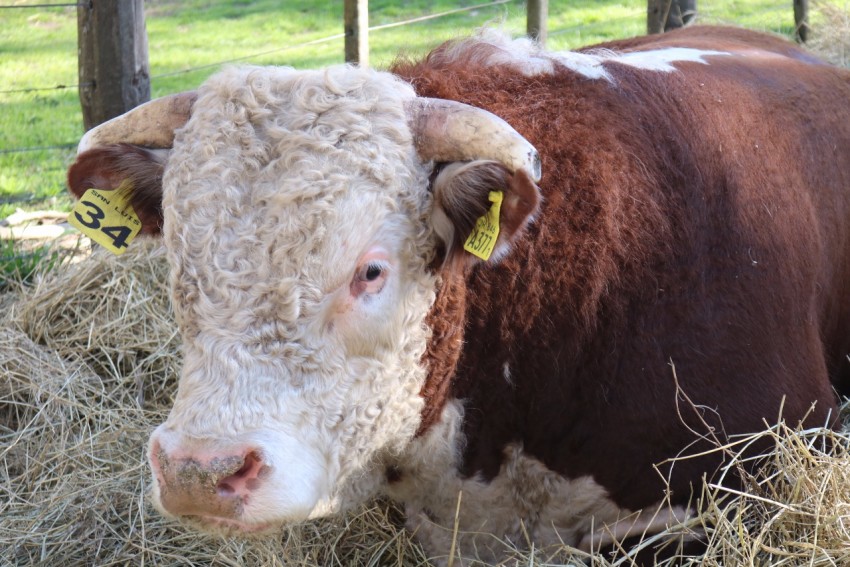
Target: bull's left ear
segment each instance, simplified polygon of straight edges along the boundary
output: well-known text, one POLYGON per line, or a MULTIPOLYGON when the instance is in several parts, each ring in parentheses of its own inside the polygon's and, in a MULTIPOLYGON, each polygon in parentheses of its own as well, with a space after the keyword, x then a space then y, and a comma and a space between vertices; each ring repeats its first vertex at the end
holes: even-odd
POLYGON ((539 189, 523 168, 513 172, 497 161, 475 160, 477 161, 452 163, 444 167, 433 182, 434 206, 432 221, 435 231, 445 244, 445 262, 470 264, 480 261, 495 262, 506 255, 514 241, 537 212, 541 199, 539 189))

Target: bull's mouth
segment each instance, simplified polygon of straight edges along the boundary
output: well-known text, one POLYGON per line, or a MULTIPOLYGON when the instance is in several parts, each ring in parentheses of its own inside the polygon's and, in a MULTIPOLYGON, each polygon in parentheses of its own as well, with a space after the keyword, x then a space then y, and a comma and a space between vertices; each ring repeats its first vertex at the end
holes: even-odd
POLYGON ((182 516, 181 519, 198 528, 204 531, 213 532, 224 535, 260 536, 269 534, 275 531, 279 528, 279 524, 269 523, 249 523, 229 518, 225 518, 210 516, 190 515, 192 516, 182 516))

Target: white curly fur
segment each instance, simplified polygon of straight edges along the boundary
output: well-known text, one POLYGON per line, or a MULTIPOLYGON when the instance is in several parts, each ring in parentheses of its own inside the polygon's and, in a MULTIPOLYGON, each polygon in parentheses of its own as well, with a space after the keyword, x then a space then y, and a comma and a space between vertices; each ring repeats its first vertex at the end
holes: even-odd
POLYGON ((435 281, 425 268, 435 239, 426 221, 430 206, 426 168, 415 155, 402 104, 415 95, 410 86, 385 73, 342 66, 314 72, 252 67, 225 70, 202 86, 191 121, 178 133, 164 178, 164 239, 169 251, 174 308, 184 340, 185 364, 173 410, 154 436, 162 446, 209 452, 235 441, 257 444, 274 473, 245 510, 245 522, 291 521, 334 511, 375 494, 383 474, 382 462, 401 453, 416 432, 423 402, 419 394, 426 373, 420 363, 428 336, 423 320, 434 298, 435 281), (376 245, 389 252, 389 276, 381 294, 353 299, 348 288, 362 255, 376 245))
POLYGON ((404 502, 408 528, 431 554, 430 560, 439 566, 447 564, 452 541, 456 541, 455 565, 495 564, 502 560, 510 547, 525 548, 533 541, 536 549, 556 548, 560 545, 597 544, 608 536, 611 526, 617 526, 626 535, 663 528, 662 522, 675 523, 665 516, 652 525, 637 522, 638 515, 617 506, 610 498, 606 490, 589 476, 568 479, 548 469, 542 462, 525 454, 521 445, 513 443, 504 449, 504 459, 498 475, 488 482, 476 477, 464 478, 458 472, 460 462, 459 451, 463 444, 460 428, 463 418, 463 407, 457 399, 446 405, 440 422, 419 442, 412 444, 399 465, 401 480, 388 486, 386 491, 392 498, 404 502), (458 511, 458 497, 462 503, 458 511))

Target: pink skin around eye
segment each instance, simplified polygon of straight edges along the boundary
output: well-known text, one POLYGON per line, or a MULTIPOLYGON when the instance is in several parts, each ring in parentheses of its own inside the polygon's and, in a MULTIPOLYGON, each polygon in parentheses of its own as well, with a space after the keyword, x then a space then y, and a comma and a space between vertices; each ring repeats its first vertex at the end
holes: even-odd
POLYGON ((350 293, 352 297, 357 298, 367 294, 374 294, 381 291, 386 281, 389 269, 389 255, 382 249, 372 249, 361 257, 350 285, 350 293))

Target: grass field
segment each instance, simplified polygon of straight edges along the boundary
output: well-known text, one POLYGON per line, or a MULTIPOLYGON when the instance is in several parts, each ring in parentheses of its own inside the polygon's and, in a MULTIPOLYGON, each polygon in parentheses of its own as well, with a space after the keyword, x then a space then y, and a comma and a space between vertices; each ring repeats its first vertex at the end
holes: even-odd
MULTIPOLYGON (((0 220, 20 206, 66 208, 64 174, 83 129, 77 90, 77 67, 76 8, 0 8, 0 220)), ((342 3, 326 0, 300 0, 283 3, 273 0, 151 0, 145 3, 153 97, 195 87, 228 60, 305 68, 343 62, 343 39, 337 38, 308 46, 302 44, 338 35, 342 30, 342 3)), ((525 6, 521 0, 509 0, 504 3, 398 27, 376 30, 370 36, 373 66, 386 66, 398 52, 420 54, 440 42, 491 22, 501 22, 519 34, 525 29, 525 6)), ((549 47, 563 49, 643 33, 645 26, 645 2, 636 0, 579 0, 551 3, 549 47)), ((779 0, 721 0, 700 2, 701 21, 732 23, 790 35, 793 28, 792 3, 779 0)), ((370 26, 380 26, 483 3, 483 0, 408 0, 401 2, 374 0, 370 4, 370 26)), ((17 0, 14 5, 44 4, 44 0, 17 0)))

